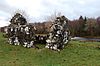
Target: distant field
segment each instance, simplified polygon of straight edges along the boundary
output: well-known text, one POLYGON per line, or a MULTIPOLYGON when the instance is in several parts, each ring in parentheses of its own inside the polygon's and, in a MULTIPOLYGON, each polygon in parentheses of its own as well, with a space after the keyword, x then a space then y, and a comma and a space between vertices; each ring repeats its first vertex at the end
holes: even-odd
POLYGON ((30 49, 22 47, 23 46, 18 46, 10 45, 6 43, 6 39, 3 38, 1 32, 0 35, 0 66, 100 66, 100 49, 96 47, 100 46, 100 42, 86 42, 74 41, 70 41, 70 42, 62 51, 58 52, 52 50, 46 49, 45 50, 44 45, 39 44, 38 46, 41 48, 39 49, 30 48, 30 49))

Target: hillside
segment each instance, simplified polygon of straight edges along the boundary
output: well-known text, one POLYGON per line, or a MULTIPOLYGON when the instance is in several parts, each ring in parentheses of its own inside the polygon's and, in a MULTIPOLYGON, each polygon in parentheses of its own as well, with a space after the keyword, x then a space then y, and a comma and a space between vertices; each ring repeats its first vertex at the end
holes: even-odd
POLYGON ((70 42, 63 50, 59 52, 47 49, 44 48, 44 45, 38 44, 40 45, 36 45, 40 47, 40 49, 38 49, 30 48, 30 49, 22 47, 23 46, 16 46, 8 44, 7 43, 5 37, 4 39, 1 33, 0 34, 0 66, 100 66, 100 49, 98 48, 97 48, 100 44, 99 42, 84 42, 74 41, 70 41, 70 42))

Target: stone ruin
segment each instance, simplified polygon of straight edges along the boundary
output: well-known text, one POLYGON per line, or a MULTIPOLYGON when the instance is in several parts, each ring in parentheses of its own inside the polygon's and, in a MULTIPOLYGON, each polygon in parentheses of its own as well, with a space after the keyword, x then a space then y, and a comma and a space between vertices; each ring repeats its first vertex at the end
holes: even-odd
POLYGON ((45 48, 48 48, 54 50, 60 51, 60 49, 63 49, 65 45, 67 45, 70 39, 69 38, 70 33, 68 27, 68 19, 64 16, 60 16, 62 17, 57 17, 55 21, 53 23, 51 27, 51 33, 50 31, 49 36, 47 40, 46 39, 47 44, 46 44, 45 48))
POLYGON ((34 46, 34 42, 35 38, 34 35, 35 37, 35 32, 34 34, 35 30, 34 26, 28 24, 26 19, 19 13, 16 13, 12 18, 10 21, 10 25, 6 27, 8 28, 5 29, 6 35, 7 35, 9 44, 18 45, 20 45, 21 43, 22 46, 30 48, 30 47, 34 46))
MULTIPOLYGON (((36 47, 34 43, 36 40, 37 42, 35 35, 36 37, 35 33, 35 29, 36 30, 34 26, 30 25, 29 26, 29 22, 28 24, 27 21, 20 13, 16 13, 12 18, 10 21, 10 25, 6 27, 8 28, 5 29, 6 35, 7 35, 9 44, 16 45, 20 45, 20 44, 25 47, 29 48, 32 47, 36 47)), ((68 19, 64 16, 60 16, 62 17, 57 17, 52 24, 50 28, 51 28, 51 30, 48 36, 48 39, 44 39, 46 40, 46 44, 45 48, 49 48, 50 49, 59 51, 64 48, 65 45, 67 45, 70 39, 69 40, 70 34, 68 27, 68 19)))

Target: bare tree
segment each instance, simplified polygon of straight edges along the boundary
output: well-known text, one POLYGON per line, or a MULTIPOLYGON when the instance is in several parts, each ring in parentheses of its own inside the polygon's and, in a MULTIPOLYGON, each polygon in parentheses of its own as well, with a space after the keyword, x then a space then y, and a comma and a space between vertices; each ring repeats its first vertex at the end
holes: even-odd
POLYGON ((52 22, 57 18, 55 17, 60 17, 62 15, 61 12, 56 12, 56 11, 45 19, 47 20, 46 21, 52 22))

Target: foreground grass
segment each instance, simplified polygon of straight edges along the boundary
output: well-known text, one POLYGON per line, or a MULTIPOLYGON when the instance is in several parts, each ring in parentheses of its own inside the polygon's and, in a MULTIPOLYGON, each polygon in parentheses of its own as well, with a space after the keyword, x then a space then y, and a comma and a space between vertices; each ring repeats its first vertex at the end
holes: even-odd
POLYGON ((100 43, 98 42, 84 42, 74 41, 70 41, 69 45, 65 47, 62 51, 58 52, 52 50, 46 49, 43 47, 46 45, 37 45, 41 48, 39 49, 30 48, 30 49, 22 47, 23 46, 16 46, 7 44, 5 40, 2 36, 2 34, 0 34, 0 66, 100 66, 100 49, 97 48, 97 45, 98 47, 100 43))

